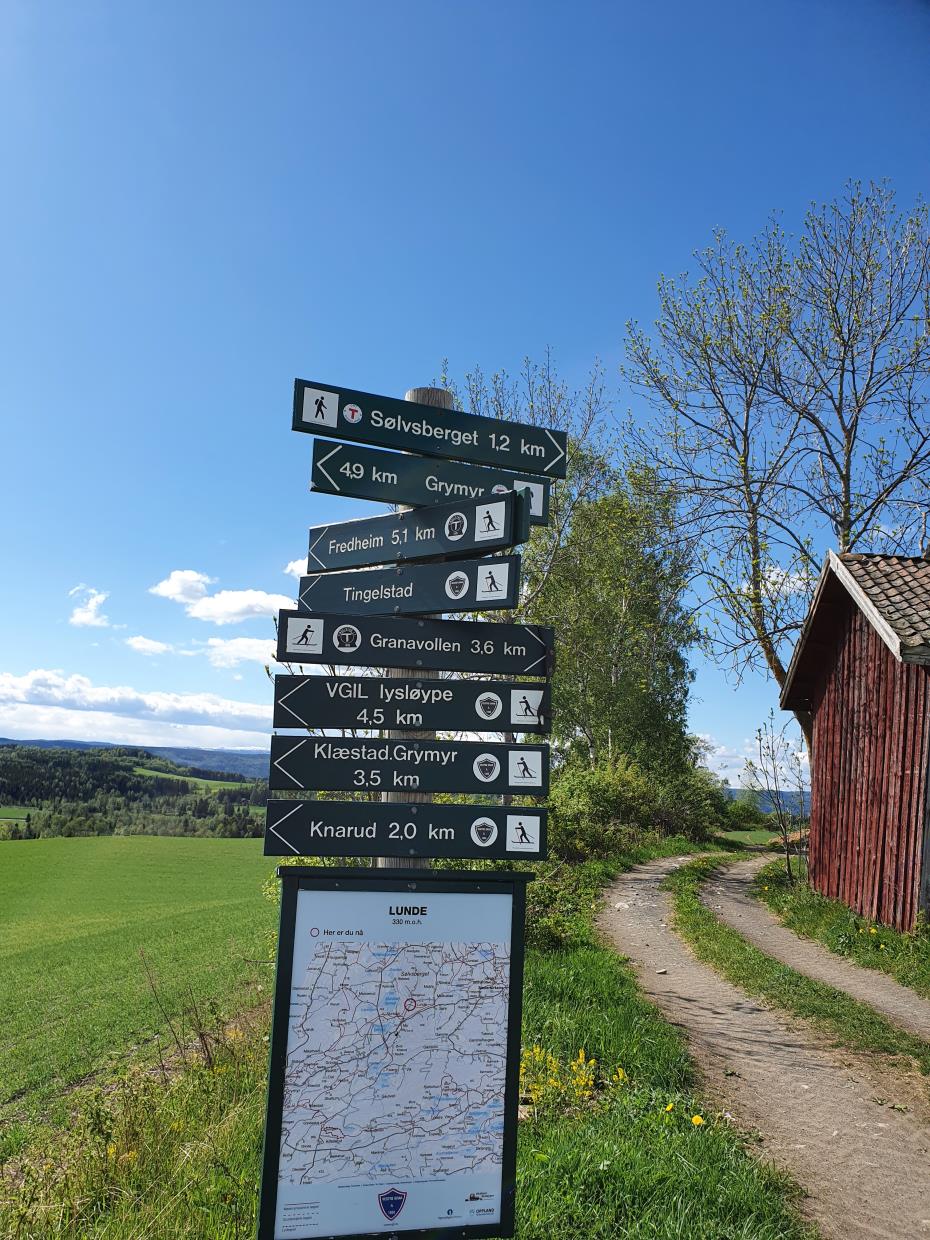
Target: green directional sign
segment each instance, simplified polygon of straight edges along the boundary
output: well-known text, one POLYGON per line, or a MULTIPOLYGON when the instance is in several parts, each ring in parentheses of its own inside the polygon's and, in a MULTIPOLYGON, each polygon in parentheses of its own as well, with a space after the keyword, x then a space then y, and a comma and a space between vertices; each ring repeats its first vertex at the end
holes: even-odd
POLYGON ((303 613, 336 613, 366 615, 408 615, 513 609, 519 600, 520 556, 513 555, 451 563, 398 565, 387 568, 311 575, 299 579, 298 610, 303 613))
POLYGON ((363 444, 369 444, 555 478, 565 478, 567 442, 566 432, 441 409, 399 399, 297 379, 294 386, 293 429, 363 444))
POLYGON ((469 499, 429 508, 420 508, 333 524, 314 526, 309 531, 308 573, 326 572, 395 562, 399 563, 441 557, 449 559, 506 549, 527 542, 530 531, 530 507, 526 493, 509 491, 489 501, 469 499))
POLYGON ((357 498, 377 500, 385 503, 418 506, 448 504, 450 500, 491 499, 512 490, 524 491, 529 496, 531 524, 548 524, 550 489, 548 480, 420 456, 386 452, 357 445, 333 445, 317 439, 314 443, 311 482, 311 490, 357 498))
POLYGON ((392 803, 384 805, 369 801, 297 801, 278 799, 268 801, 264 850, 265 856, 377 856, 505 859, 510 856, 542 861, 546 857, 547 810, 535 807, 392 803))

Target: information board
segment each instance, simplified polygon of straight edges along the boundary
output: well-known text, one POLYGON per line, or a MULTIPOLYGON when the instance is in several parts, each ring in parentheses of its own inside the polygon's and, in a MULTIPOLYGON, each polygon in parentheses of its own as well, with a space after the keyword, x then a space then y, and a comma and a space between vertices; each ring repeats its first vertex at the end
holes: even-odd
POLYGON ((491 501, 468 500, 312 527, 309 532, 308 573, 321 572, 442 557, 448 559, 506 549, 527 541, 530 533, 530 502, 524 492, 508 491, 491 501))
POLYGON ((392 856, 411 858, 430 857, 543 860, 546 856, 547 810, 535 807, 509 806, 450 805, 439 803, 384 803, 369 801, 295 801, 274 798, 267 804, 264 855, 313 857, 392 856))
POLYGON ((553 630, 546 626, 520 624, 416 618, 345 616, 310 616, 291 611, 279 612, 277 662, 285 664, 290 662, 367 667, 422 668, 507 675, 550 676, 554 665, 553 630))
POLYGON ((549 783, 549 745, 512 745, 480 741, 398 740, 375 737, 302 737, 272 735, 269 787, 276 790, 387 791, 448 792, 546 795, 549 783))
POLYGON ((369 444, 558 478, 566 477, 567 432, 424 405, 390 397, 297 379, 295 383, 292 429, 364 444, 369 444))
POLYGON ((413 506, 445 505, 451 500, 492 498, 512 490, 522 491, 529 496, 531 525, 547 525, 549 516, 550 481, 466 464, 378 450, 355 445, 336 445, 314 440, 310 489, 326 493, 413 506))
POLYGON ((293 868, 281 868, 282 896, 258 1240, 313 1240, 320 1237, 400 1236, 414 1231, 433 1236, 512 1236, 526 875, 458 872, 424 878, 422 871, 402 870, 382 879, 352 871, 293 868))
POLYGON ((485 732, 546 733, 551 729, 550 687, 507 681, 432 679, 368 676, 279 675, 275 675, 273 724, 274 728, 428 730, 446 732, 485 732))

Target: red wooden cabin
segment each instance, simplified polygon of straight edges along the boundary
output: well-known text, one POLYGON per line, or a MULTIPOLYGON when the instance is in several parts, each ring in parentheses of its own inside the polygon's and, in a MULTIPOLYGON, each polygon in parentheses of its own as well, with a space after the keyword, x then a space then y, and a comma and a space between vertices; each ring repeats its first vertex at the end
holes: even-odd
POLYGON ((811 779, 810 873, 813 887, 826 896, 843 901, 861 914, 904 931, 913 929, 919 912, 927 916, 930 892, 930 562, 922 557, 830 553, 796 648, 781 697, 782 708, 810 712, 813 720, 811 779))

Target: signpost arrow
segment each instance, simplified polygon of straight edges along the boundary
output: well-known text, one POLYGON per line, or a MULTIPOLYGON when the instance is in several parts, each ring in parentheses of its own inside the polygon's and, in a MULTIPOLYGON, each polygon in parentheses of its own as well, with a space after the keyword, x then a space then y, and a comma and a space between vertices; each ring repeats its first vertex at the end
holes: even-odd
POLYGON ((339 573, 319 574, 300 578, 297 611, 308 614, 409 615, 515 608, 519 598, 520 556, 505 556, 447 564, 424 564, 339 573))
POLYGON ((272 736, 269 788, 289 790, 465 792, 509 794, 522 792, 543 797, 548 791, 549 771, 549 750, 547 745, 511 745, 482 742, 353 738, 272 736))
POLYGON ((273 726, 277 728, 426 730, 452 732, 502 731, 520 733, 547 733, 550 728, 550 688, 546 682, 538 686, 510 681, 385 678, 374 676, 339 677, 316 675, 281 675, 275 677, 273 726))
POLYGON ((554 665, 554 630, 545 626, 489 622, 344 615, 307 616, 290 610, 279 612, 276 661, 380 668, 389 667, 459 671, 518 676, 549 677, 554 665))
POLYGON ((533 807, 394 803, 272 800, 267 807, 264 855, 443 857, 501 859, 518 856, 540 861, 547 856, 547 810, 533 807))
POLYGON ((449 559, 512 548, 528 540, 530 529, 529 503, 524 493, 509 491, 492 500, 469 500, 423 509, 417 509, 311 528, 309 534, 308 573, 321 572, 442 557, 449 559))
POLYGON ((310 489, 320 492, 414 506, 446 504, 451 500, 492 498, 514 489, 529 492, 531 524, 548 524, 550 489, 549 480, 419 456, 391 453, 352 444, 332 445, 318 439, 314 444, 310 489))
POLYGON ((418 403, 297 379, 294 392, 293 429, 358 443, 369 444, 556 478, 566 476, 566 432, 468 414, 418 403))

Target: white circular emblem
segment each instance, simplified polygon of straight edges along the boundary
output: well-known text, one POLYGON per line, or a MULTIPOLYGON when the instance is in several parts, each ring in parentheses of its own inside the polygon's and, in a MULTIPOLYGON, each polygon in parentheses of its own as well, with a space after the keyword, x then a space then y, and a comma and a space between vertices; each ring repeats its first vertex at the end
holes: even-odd
POLYGON ((461 539, 467 531, 468 525, 467 519, 463 513, 455 512, 448 517, 445 524, 445 535, 451 541, 457 541, 461 539))
POLYGON ((492 493, 497 494, 504 494, 508 492, 511 488, 503 484, 495 484, 492 488, 492 493))
POLYGON ((456 570, 447 577, 445 584, 445 592, 450 599, 459 599, 464 595, 470 585, 470 580, 466 573, 460 570, 456 570))
POLYGON ((355 651, 361 645, 361 635, 359 630, 354 625, 348 624, 342 624, 336 630, 334 636, 335 645, 339 651, 355 651))
POLYGON ((490 783, 500 774, 500 762, 495 756, 489 753, 482 753, 477 756, 473 764, 473 769, 476 776, 481 782, 490 783))
POLYGON ((475 820, 471 827, 471 837, 474 843, 481 847, 488 847, 496 840, 498 833, 497 825, 489 818, 484 817, 475 820))
POLYGON ((356 404, 348 404, 343 408, 342 413, 344 419, 351 424, 356 424, 362 421, 363 415, 362 409, 356 404))
POLYGON ((480 718, 491 720, 497 718, 500 714, 502 710, 502 700, 496 693, 490 692, 484 692, 477 697, 475 704, 476 712, 480 718))

